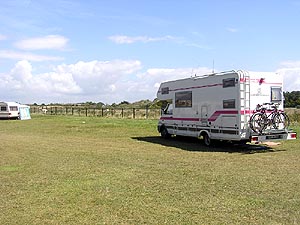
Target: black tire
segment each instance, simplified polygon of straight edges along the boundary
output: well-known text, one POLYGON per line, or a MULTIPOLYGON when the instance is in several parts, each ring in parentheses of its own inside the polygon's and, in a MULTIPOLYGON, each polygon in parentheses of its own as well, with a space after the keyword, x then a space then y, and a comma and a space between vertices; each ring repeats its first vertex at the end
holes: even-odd
POLYGON ((282 113, 279 114, 282 115, 284 117, 285 121, 285 128, 288 128, 290 124, 290 121, 288 115, 282 112, 282 113))
POLYGON ((258 112, 254 114, 253 114, 250 119, 250 127, 254 132, 258 133, 262 133, 262 132, 266 127, 267 126, 266 122, 267 118, 265 114, 258 112))
POLYGON ((276 113, 278 114, 274 114, 274 116, 272 118, 272 123, 274 128, 277 129, 285 129, 289 127, 289 120, 288 116, 284 113, 276 113))
POLYGON ((211 139, 207 133, 206 132, 203 136, 203 141, 205 146, 210 147, 211 146, 213 141, 211 139))
POLYGON ((163 126, 162 128, 161 126, 160 134, 161 132, 161 137, 165 139, 167 139, 171 137, 171 136, 168 132, 166 128, 163 126))

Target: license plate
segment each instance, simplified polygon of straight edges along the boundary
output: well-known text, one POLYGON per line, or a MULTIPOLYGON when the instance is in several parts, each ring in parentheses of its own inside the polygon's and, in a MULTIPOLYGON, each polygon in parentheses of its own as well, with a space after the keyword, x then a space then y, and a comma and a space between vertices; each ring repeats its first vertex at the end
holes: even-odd
POLYGON ((280 135, 269 135, 265 138, 268 139, 282 139, 282 136, 280 135))

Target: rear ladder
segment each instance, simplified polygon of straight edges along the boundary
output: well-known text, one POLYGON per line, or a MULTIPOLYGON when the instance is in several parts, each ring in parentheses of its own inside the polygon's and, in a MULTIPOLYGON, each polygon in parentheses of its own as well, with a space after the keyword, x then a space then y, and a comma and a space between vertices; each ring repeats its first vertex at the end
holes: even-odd
POLYGON ((249 73, 245 71, 240 70, 236 72, 238 72, 240 79, 240 101, 241 119, 241 129, 246 130, 248 127, 248 123, 250 119, 250 112, 251 114, 250 107, 250 77, 249 73))

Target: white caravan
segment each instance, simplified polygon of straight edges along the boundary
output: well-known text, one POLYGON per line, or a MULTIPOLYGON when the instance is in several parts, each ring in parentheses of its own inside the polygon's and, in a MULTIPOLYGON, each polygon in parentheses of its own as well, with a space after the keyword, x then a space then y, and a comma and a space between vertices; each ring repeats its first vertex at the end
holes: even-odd
POLYGON ((18 103, 14 102, 0 102, 0 119, 20 119, 22 120, 27 119, 31 119, 30 114, 30 107, 26 105, 22 105, 18 103))
POLYGON ((281 128, 277 127, 268 129, 263 132, 255 132, 250 126, 249 122, 252 115, 256 112, 255 110, 258 104, 271 103, 277 103, 279 112, 283 112, 283 93, 282 91, 283 79, 281 75, 276 73, 264 72, 228 71, 201 76, 196 76, 184 79, 165 82, 161 84, 157 93, 157 98, 165 104, 158 125, 158 130, 164 138, 173 135, 199 137, 203 137, 205 145, 210 145, 213 140, 221 140, 246 143, 250 141, 256 143, 269 140, 273 140, 296 139, 296 133, 290 131, 285 127, 281 128))

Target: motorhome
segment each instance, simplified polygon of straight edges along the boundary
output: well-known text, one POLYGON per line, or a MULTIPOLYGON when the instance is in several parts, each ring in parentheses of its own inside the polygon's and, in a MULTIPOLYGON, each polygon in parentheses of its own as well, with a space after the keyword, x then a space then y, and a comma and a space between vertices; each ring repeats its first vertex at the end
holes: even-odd
POLYGON ((26 119, 30 119, 30 107, 26 105, 24 105, 14 102, 0 102, 0 119, 19 119, 23 120, 26 119))
POLYGON ((253 142, 257 143, 269 140, 275 140, 296 139, 296 133, 289 130, 286 123, 282 126, 269 126, 260 132, 254 129, 250 122, 255 122, 260 125, 258 121, 251 121, 251 117, 256 113, 257 106, 269 103, 269 105, 276 104, 279 112, 283 113, 283 78, 280 74, 268 72, 249 72, 240 70, 236 71, 229 71, 200 76, 195 76, 184 79, 165 82, 161 84, 157 93, 157 98, 164 104, 158 126, 158 130, 164 138, 176 135, 203 138, 205 145, 209 146, 215 140, 238 142, 253 142))

